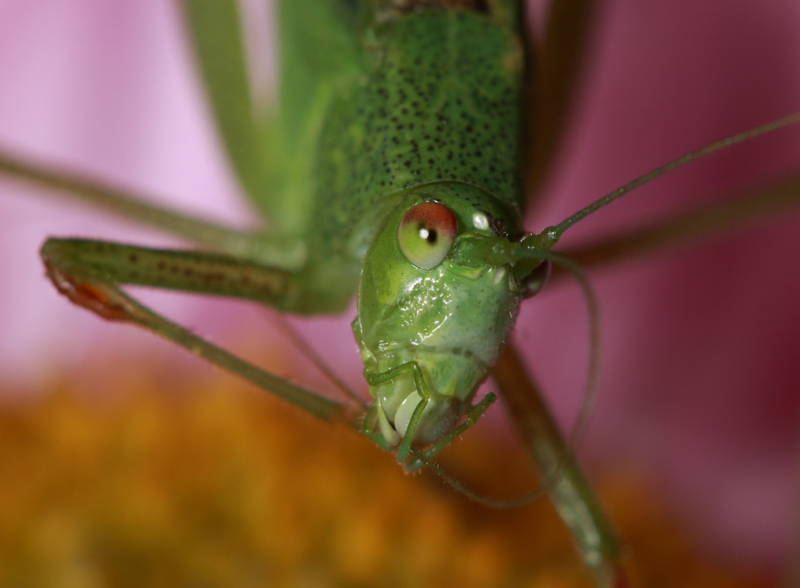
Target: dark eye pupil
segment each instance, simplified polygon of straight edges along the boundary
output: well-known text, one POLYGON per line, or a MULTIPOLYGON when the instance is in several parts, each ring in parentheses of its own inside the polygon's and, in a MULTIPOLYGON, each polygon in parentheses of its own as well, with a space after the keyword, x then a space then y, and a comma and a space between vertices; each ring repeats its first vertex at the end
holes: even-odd
POLYGON ((430 228, 430 229, 423 226, 418 230, 419 237, 426 241, 431 245, 435 245, 438 239, 437 233, 435 229, 430 228))

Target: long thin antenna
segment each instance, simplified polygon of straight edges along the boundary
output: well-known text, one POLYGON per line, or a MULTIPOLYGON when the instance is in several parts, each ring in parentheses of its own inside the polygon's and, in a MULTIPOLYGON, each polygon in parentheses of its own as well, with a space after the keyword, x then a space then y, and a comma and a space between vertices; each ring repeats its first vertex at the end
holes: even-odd
POLYGON ((541 234, 554 242, 570 227, 584 218, 636 188, 670 171, 715 152, 750 139, 800 122, 800 112, 788 116, 749 130, 715 142, 708 145, 657 168, 610 193, 572 215, 557 225, 545 229, 541 234))
MULTIPOLYGON (((533 450, 542 468, 543 480, 535 490, 520 497, 509 499, 498 499, 482 496, 472 491, 443 471, 437 463, 427 460, 424 454, 413 452, 416 459, 422 463, 454 489, 468 498, 482 505, 499 509, 514 508, 526 505, 546 494, 558 492, 564 478, 568 478, 567 486, 582 476, 574 463, 574 456, 578 445, 588 426, 596 399, 599 383, 601 340, 598 298, 587 276, 580 266, 570 259, 558 254, 521 245, 515 251, 517 258, 547 259, 563 267, 574 276, 580 287, 587 309, 589 324, 589 353, 586 379, 580 408, 571 432, 565 443, 552 420, 537 395, 537 403, 542 408, 536 412, 535 425, 531 422, 526 425, 536 431, 531 437, 533 450)), ((501 390, 508 401, 507 390, 501 384, 501 390)), ((498 380, 496 371, 493 376, 498 380)))
POLYGON ((516 246, 513 253, 515 259, 536 259, 549 260, 572 274, 578 283, 586 306, 589 325, 589 350, 587 375, 581 407, 569 438, 570 453, 574 453, 575 448, 583 435, 587 427, 592 414, 599 386, 601 343, 601 331, 599 313, 599 304, 596 292, 584 270, 573 260, 563 255, 537 249, 537 240, 541 235, 531 235, 516 246))

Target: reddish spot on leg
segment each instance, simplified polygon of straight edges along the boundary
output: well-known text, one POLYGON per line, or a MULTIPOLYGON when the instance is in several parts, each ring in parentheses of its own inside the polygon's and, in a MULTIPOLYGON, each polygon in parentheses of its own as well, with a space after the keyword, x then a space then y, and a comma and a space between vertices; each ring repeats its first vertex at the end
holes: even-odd
POLYGON ((50 263, 46 263, 47 273, 57 290, 67 297, 74 303, 87 309, 107 320, 127 322, 131 320, 129 313, 122 305, 111 300, 108 291, 104 288, 96 285, 78 281, 78 279, 65 273, 50 263))
POLYGON ((111 301, 105 292, 101 289, 95 286, 88 284, 78 284, 75 289, 75 296, 69 297, 73 302, 90 310, 107 320, 114 321, 129 321, 130 317, 124 307, 111 301))

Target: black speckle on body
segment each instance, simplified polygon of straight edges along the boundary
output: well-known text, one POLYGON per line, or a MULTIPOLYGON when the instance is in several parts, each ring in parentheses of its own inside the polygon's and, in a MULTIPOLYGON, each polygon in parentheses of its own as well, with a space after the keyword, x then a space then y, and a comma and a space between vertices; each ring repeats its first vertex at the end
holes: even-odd
POLYGON ((481 188, 518 213, 523 207, 519 164, 521 99, 520 71, 507 64, 521 62, 515 37, 481 14, 459 10, 432 10, 419 14, 409 14, 393 20, 378 31, 381 44, 376 66, 351 94, 333 103, 322 134, 318 163, 318 209, 322 211, 316 237, 330 253, 346 245, 355 224, 390 195, 413 186, 442 181, 464 182, 481 188))

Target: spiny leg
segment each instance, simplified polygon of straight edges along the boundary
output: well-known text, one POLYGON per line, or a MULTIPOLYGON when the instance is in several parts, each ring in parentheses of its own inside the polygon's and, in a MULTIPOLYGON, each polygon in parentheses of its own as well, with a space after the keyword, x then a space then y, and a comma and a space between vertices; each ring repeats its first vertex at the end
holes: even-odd
POLYGON ((275 376, 194 335, 185 329, 150 310, 120 290, 119 283, 131 283, 253 299, 280 306, 292 290, 292 274, 252 263, 238 261, 226 255, 195 252, 154 250, 99 241, 48 239, 41 252, 49 277, 59 291, 75 303, 108 320, 137 324, 185 348, 194 354, 238 375, 323 420, 330 422, 343 421, 355 428, 356 411, 275 376))

